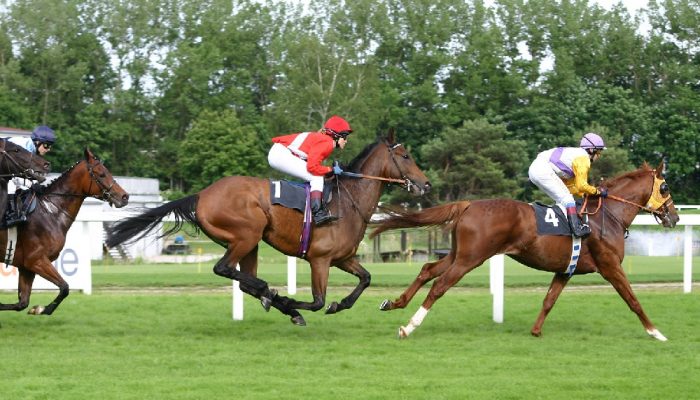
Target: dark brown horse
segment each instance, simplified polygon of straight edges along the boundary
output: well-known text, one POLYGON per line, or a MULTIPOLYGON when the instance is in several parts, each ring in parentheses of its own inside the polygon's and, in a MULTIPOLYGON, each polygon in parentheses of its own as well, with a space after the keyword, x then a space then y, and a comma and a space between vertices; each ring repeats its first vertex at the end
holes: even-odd
POLYGON ((86 149, 85 158, 48 185, 37 189, 37 206, 34 212, 30 214, 26 222, 10 229, 0 230, 0 245, 7 255, 8 242, 10 230, 16 229, 16 240, 14 253, 9 264, 14 265, 19 270, 18 295, 18 304, 0 304, 0 310, 23 310, 28 306, 34 279, 37 274, 59 288, 59 295, 47 306, 34 306, 29 313, 51 315, 69 293, 69 286, 51 263, 59 256, 65 244, 66 235, 86 197, 93 197, 107 202, 119 208, 127 205, 129 195, 118 185, 102 162, 86 149))
POLYGON ((213 268, 217 275, 240 281, 241 290, 261 300, 266 310, 271 306, 290 316, 293 323, 304 326, 305 321, 296 309, 317 311, 324 306, 330 265, 335 266, 359 278, 358 286, 339 303, 333 302, 325 312, 333 313, 350 308, 370 282, 370 273, 358 262, 355 255, 369 220, 376 207, 386 179, 401 180, 416 195, 424 194, 430 187, 428 180, 412 159, 405 147, 395 141, 392 130, 387 137, 369 145, 350 163, 347 170, 364 176, 383 179, 361 179, 344 176, 338 178, 336 191, 328 208, 341 219, 331 224, 312 228, 309 250, 305 258, 310 264, 313 301, 304 302, 278 295, 274 289, 270 290, 266 282, 257 278, 258 258, 258 244, 262 239, 284 254, 295 256, 299 247, 303 214, 270 202, 270 180, 241 176, 233 176, 220 179, 198 193, 163 205, 117 223, 110 230, 106 244, 110 247, 144 235, 159 225, 166 215, 174 213, 179 224, 162 235, 178 231, 183 221, 190 221, 216 242, 227 248, 225 255, 213 268), (240 271, 236 271, 236 264, 240 264, 240 271))
MULTIPOLYGON (((415 213, 394 216, 386 220, 372 232, 372 236, 389 229, 436 225, 447 223, 451 224, 452 248, 449 254, 440 260, 426 264, 410 287, 396 301, 385 300, 380 309, 385 310, 404 308, 423 285, 432 279, 437 278, 422 305, 407 325, 399 330, 399 337, 407 337, 422 321, 435 302, 467 273, 480 265, 495 254, 503 253, 529 267, 555 273, 538 318, 531 331, 533 335, 540 336, 544 321, 570 277, 566 272, 572 249, 572 238, 564 236, 539 236, 537 231, 534 211, 530 205, 519 201, 501 199, 497 200, 461 201, 431 208, 415 213)), ((582 248, 575 274, 598 272, 611 284, 641 321, 648 334, 662 341, 666 340, 647 317, 632 290, 621 265, 624 255, 624 243, 625 233, 640 209, 653 212, 665 227, 672 228, 679 219, 672 201, 669 188, 661 174, 662 164, 656 171, 645 165, 638 170, 630 172, 604 183, 609 190, 608 199, 600 199, 603 208, 589 217, 593 233, 582 242, 582 248)))
POLYGON ((4 139, 0 139, 0 219, 4 215, 7 203, 8 195, 7 190, 8 180, 14 177, 19 177, 36 180, 42 183, 45 179, 46 175, 49 171, 50 165, 44 158, 40 156, 28 151, 21 146, 4 139))

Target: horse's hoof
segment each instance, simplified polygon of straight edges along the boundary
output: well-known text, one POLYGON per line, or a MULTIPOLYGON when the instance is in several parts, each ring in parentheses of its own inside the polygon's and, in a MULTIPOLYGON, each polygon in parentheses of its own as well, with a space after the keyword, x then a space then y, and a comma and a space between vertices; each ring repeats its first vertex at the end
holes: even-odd
POLYGON ((539 331, 531 331, 531 335, 535 337, 541 337, 541 332, 539 331))
POLYGON ((267 313, 270 309, 272 304, 272 300, 276 295, 277 297, 278 291, 275 289, 270 289, 268 292, 268 296, 261 296, 260 299, 261 305, 267 313))
POLYGON ((306 323, 304 319, 301 315, 293 317, 292 316, 291 321, 292 323, 298 326, 306 326, 306 323))
POLYGON ((28 314, 33 315, 38 315, 42 314, 45 309, 45 307, 39 305, 32 307, 28 312, 28 314))
POLYGON ((333 314, 337 312, 338 312, 338 303, 336 302, 332 302, 327 308, 325 313, 328 314, 333 314))
POLYGON ((647 333, 652 337, 660 341, 664 342, 668 340, 659 330, 654 328, 654 329, 647 330, 647 333))
POLYGON ((409 334, 406 330, 405 327, 401 326, 398 331, 398 339, 403 339, 407 338, 409 334))
POLYGON ((381 304, 379 308, 382 311, 387 311, 392 309, 392 305, 393 305, 391 301, 387 299, 385 299, 381 304))

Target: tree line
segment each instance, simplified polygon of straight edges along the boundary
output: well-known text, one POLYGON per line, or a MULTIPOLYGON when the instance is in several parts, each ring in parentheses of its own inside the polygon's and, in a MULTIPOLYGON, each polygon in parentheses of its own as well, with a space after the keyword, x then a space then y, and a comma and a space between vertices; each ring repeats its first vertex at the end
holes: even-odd
MULTIPOLYGON (((632 15, 620 4, 608 10, 586 0, 324 0, 310 2, 237 0, 3 0, 0 13, 0 125, 29 129, 38 124, 48 124, 60 135, 50 157, 57 172, 70 168, 87 145, 102 158, 115 174, 158 178, 167 197, 197 191, 225 175, 274 176, 265 157, 272 136, 316 129, 334 113, 348 118, 355 131, 346 150, 333 156, 346 162, 392 126, 436 186, 426 203, 501 196, 529 200, 542 196, 527 180, 527 167, 538 152, 554 146, 576 145, 582 134, 592 130, 604 136, 609 149, 594 167, 593 181, 633 169, 646 161, 655 166, 662 159, 668 164, 667 178, 677 203, 700 203, 700 5, 694 0, 650 0, 647 7, 632 15)), ((409 201, 398 189, 387 194, 386 201, 409 201)))

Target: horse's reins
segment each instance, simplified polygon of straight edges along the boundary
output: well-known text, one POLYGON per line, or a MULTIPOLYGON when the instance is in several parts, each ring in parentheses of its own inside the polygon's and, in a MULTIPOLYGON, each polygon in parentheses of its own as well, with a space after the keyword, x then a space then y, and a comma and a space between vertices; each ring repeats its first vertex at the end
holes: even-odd
MULTIPOLYGON (((6 174, 0 174, 0 178, 11 177, 22 177, 27 178, 31 175, 35 175, 36 173, 32 168, 28 168, 18 173, 6 174)), ((22 166, 10 155, 4 147, 0 152, 12 165, 20 167, 22 166)), ((33 158, 34 154, 30 155, 30 160, 33 158)))
MULTIPOLYGON (((656 209, 630 201, 621 197, 609 194, 605 197, 616 201, 634 206, 651 214, 658 219, 668 214, 668 208, 673 202, 670 194, 667 199, 660 204, 656 209), (664 211, 660 211, 663 207, 664 211)), ((598 195, 598 204, 593 212, 586 211, 590 195, 584 196, 584 201, 581 208, 581 215, 585 214, 588 215, 594 215, 599 211, 603 204, 603 197, 598 195)), ((653 184, 650 199, 654 196, 654 186, 653 184)), ((655 169, 650 172, 655 173, 655 169)), ((617 218, 613 218, 619 222, 620 222, 617 218)))
MULTIPOLYGON (((402 170, 394 157, 393 150, 402 145, 399 143, 390 145, 386 143, 393 162, 403 179, 393 178, 388 178, 343 171, 341 175, 356 178, 370 179, 375 180, 384 181, 392 183, 399 183, 404 184, 409 191, 414 184, 406 175, 402 170)), ((337 180, 338 186, 344 189, 348 196, 354 209, 361 215, 361 213, 350 191, 343 185, 342 185, 340 180, 337 180)), ((364 219, 365 224, 369 224, 370 220, 364 219)))
POLYGON ((91 195, 75 193, 43 193, 43 195, 48 196, 53 196, 76 197, 87 196, 95 198, 99 200, 106 201, 110 202, 110 199, 112 199, 111 190, 114 185, 117 181, 113 181, 111 185, 107 186, 94 174, 93 169, 95 165, 101 164, 101 161, 97 160, 96 164, 92 165, 86 160, 87 167, 86 167, 91 178, 90 182, 90 186, 87 192, 90 193, 93 183, 97 184, 98 187, 101 191, 101 196, 97 195, 91 195))

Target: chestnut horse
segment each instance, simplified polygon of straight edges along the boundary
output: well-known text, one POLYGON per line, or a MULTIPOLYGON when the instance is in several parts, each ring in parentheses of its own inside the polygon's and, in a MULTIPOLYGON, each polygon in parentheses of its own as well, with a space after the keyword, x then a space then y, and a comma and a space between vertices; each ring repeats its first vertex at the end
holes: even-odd
MULTIPOLYGON (((544 321, 570 277, 566 272, 572 249, 572 238, 565 236, 539 236, 537 231, 534 211, 529 204, 512 200, 496 199, 456 202, 435 207, 418 212, 393 216, 382 222, 371 234, 375 235, 389 229, 436 225, 446 223, 451 224, 452 246, 450 253, 440 260, 425 264, 416 279, 396 301, 385 300, 380 307, 381 311, 404 308, 420 288, 430 280, 437 278, 422 305, 406 327, 399 328, 399 337, 407 337, 422 321, 435 302, 467 273, 480 265, 495 254, 502 253, 529 267, 555 273, 540 313, 531 331, 534 336, 540 336, 544 321)), ((589 220, 593 233, 582 241, 582 249, 574 274, 598 272, 613 286, 632 311, 636 313, 649 335, 662 341, 667 340, 654 326, 644 312, 634 293, 622 268, 625 233, 640 209, 653 213, 665 228, 673 228, 679 219, 672 201, 669 188, 661 174, 662 163, 656 171, 645 164, 640 169, 625 174, 604 183, 609 193, 607 199, 597 198, 603 208, 598 212, 590 213, 589 220)))
POLYGON ((413 194, 421 195, 431 188, 428 179, 415 163, 404 146, 395 142, 394 133, 390 131, 388 137, 370 144, 351 162, 346 170, 369 179, 346 176, 338 177, 335 195, 327 207, 341 219, 331 224, 314 227, 311 233, 309 250, 304 258, 310 263, 313 302, 304 302, 278 295, 265 281, 257 278, 258 260, 258 243, 262 240, 286 255, 295 256, 299 247, 303 216, 300 212, 270 203, 270 180, 243 176, 231 176, 220 179, 198 193, 163 205, 117 223, 109 230, 107 243, 110 247, 145 235, 158 226, 166 215, 174 212, 177 225, 160 236, 164 236, 178 231, 184 221, 191 222, 213 240, 227 248, 225 255, 214 266, 214 274, 240 281, 241 290, 261 300, 267 311, 271 305, 290 317, 294 324, 305 325, 305 321, 297 309, 316 311, 324 307, 330 266, 335 266, 358 277, 359 282, 355 289, 339 303, 332 302, 325 313, 332 313, 351 308, 363 291, 370 283, 370 274, 356 259, 355 254, 387 180, 403 182, 413 194), (238 263, 241 271, 235 270, 238 263))
POLYGON ((28 306, 34 279, 37 274, 59 288, 59 295, 47 306, 34 306, 29 313, 51 315, 69 293, 69 286, 51 263, 59 256, 65 244, 66 235, 86 197, 90 196, 105 201, 119 208, 127 205, 129 196, 116 182, 105 165, 86 148, 85 159, 80 161, 48 185, 37 188, 37 206, 33 213, 29 214, 26 222, 11 228, 0 230, 0 245, 7 257, 11 257, 11 263, 19 270, 18 293, 18 304, 0 304, 0 310, 10 310, 21 311, 28 306), (14 254, 7 250, 10 232, 16 228, 16 242, 13 247, 14 254))
POLYGON ((42 157, 26 150, 23 147, 4 139, 0 139, 0 218, 4 217, 8 197, 7 188, 9 179, 15 177, 20 177, 43 182, 47 173, 49 172, 50 164, 42 157))

